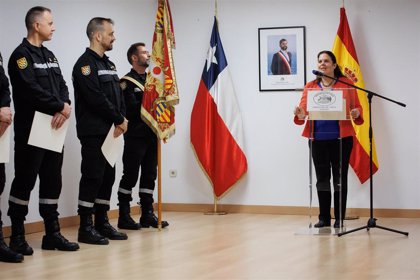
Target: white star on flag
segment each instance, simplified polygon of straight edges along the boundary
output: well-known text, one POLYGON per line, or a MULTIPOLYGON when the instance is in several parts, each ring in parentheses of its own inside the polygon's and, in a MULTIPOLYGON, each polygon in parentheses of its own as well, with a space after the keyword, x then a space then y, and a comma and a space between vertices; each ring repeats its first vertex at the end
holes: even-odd
POLYGON ((207 70, 208 72, 211 65, 211 63, 213 63, 217 64, 217 60, 215 56, 216 49, 216 45, 213 47, 210 46, 210 47, 208 51, 208 56, 206 64, 207 66, 207 70))

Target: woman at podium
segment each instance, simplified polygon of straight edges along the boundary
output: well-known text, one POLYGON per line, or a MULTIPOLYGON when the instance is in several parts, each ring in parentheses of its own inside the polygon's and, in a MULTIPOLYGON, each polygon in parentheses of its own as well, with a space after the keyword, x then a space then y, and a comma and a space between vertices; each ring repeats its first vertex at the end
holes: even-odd
POLYGON ((350 156, 353 145, 353 137, 355 134, 352 123, 359 125, 363 123, 363 111, 358 98, 356 90, 350 86, 341 82, 353 84, 351 80, 345 77, 337 64, 335 55, 330 51, 323 50, 318 55, 317 71, 313 71, 317 76, 315 80, 311 81, 306 84, 299 104, 294 111, 294 122, 298 125, 305 125, 302 135, 308 138, 311 146, 312 158, 315 167, 317 192, 318 196, 320 213, 319 214, 319 221, 314 226, 318 228, 331 226, 331 217, 330 212, 332 196, 330 183, 331 173, 333 174, 335 228, 339 228, 345 218, 347 195, 347 178, 350 156), (316 117, 310 117, 312 116, 308 111, 308 104, 314 102, 327 103, 332 100, 342 100, 342 117, 333 118, 329 117, 323 118, 321 113, 316 117), (308 91, 319 92, 318 95, 311 95, 311 100, 308 101, 308 91), (340 192, 340 180, 341 182, 341 195, 340 192), (340 205, 340 195, 341 197, 341 208, 340 205))

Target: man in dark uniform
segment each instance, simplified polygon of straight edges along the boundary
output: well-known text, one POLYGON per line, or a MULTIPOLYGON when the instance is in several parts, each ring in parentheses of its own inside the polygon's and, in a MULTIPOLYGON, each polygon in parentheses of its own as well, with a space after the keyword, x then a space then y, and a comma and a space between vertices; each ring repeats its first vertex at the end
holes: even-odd
POLYGON ((35 111, 38 111, 53 116, 51 124, 53 129, 58 129, 70 116, 71 110, 68 89, 64 80, 57 60, 53 53, 43 46, 43 42, 51 40, 52 35, 55 30, 50 9, 38 6, 30 9, 27 13, 25 20, 26 27, 28 32, 22 43, 14 50, 8 64, 8 69, 13 91, 13 98, 15 109, 14 129, 15 135, 15 177, 11 186, 8 214, 12 223, 12 233, 9 248, 24 255, 33 255, 33 250, 25 240, 24 221, 28 211, 28 206, 31 192, 39 174, 39 212, 44 221, 46 234, 42 241, 42 249, 51 250, 75 251, 79 249, 78 244, 69 241, 61 235, 58 219, 58 202, 62 186, 61 172, 63 160, 63 153, 59 153, 33 146, 27 144, 35 111))
MULTIPOLYGON (((3 59, 0 53, 0 138, 12 122, 12 114, 10 108, 10 98, 9 83, 4 71, 3 64, 3 59)), ((22 254, 17 253, 12 250, 5 244, 2 230, 1 211, 0 212, 0 261, 9 262, 22 262, 24 258, 22 254)), ((5 186, 5 164, 0 162, 0 199, 5 186)))
POLYGON ((115 40, 112 20, 107 18, 96 18, 90 19, 86 31, 91 45, 78 60, 73 69, 73 82, 75 93, 75 101, 77 128, 77 134, 81 144, 82 161, 81 166, 81 177, 79 189, 78 214, 80 215, 80 225, 78 235, 78 241, 83 243, 105 245, 109 243, 108 239, 115 240, 127 240, 127 235, 118 231, 110 225, 107 214, 110 207, 111 190, 115 180, 115 168, 108 163, 100 149, 111 127, 115 126, 114 134, 115 138, 126 132, 128 122, 125 118, 125 107, 115 66, 104 53, 111 50, 115 40), (93 225, 92 214, 95 214, 95 225, 93 225))
MULTIPOLYGON (((150 55, 144 43, 136 43, 131 45, 127 52, 127 58, 132 67, 131 71, 121 79, 121 84, 127 112, 126 116, 129 121, 128 126, 128 131, 124 136, 125 142, 124 146, 123 161, 124 168, 118 191, 119 207, 119 212, 118 227, 124 229, 129 229, 136 230, 142 227, 158 227, 158 221, 153 211, 153 195, 157 173, 157 137, 147 124, 142 121, 140 113, 146 76, 146 70, 149 65, 150 55), (140 166, 141 172, 139 187, 139 193, 141 209, 141 214, 140 223, 134 222, 130 215, 130 202, 132 199, 132 191, 138 180, 140 166)), ((162 221, 163 228, 169 225, 167 221, 162 221)))

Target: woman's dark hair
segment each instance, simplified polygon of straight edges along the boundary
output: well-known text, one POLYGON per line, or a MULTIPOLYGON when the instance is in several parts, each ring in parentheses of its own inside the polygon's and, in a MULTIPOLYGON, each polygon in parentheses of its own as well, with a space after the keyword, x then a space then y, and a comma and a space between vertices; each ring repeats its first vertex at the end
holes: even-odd
POLYGON ((337 64, 337 66, 334 70, 334 76, 337 78, 344 77, 344 75, 341 70, 338 64, 335 56, 333 52, 326 50, 322 50, 324 51, 319 52, 317 56, 318 60, 320 56, 320 55, 325 54, 329 56, 334 64, 337 64))

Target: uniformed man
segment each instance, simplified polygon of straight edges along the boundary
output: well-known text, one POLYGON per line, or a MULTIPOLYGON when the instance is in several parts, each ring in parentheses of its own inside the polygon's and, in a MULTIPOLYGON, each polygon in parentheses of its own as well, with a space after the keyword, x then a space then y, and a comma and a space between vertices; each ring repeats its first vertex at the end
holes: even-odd
MULTIPOLYGON (((157 137, 147 124, 142 121, 140 113, 146 76, 146 70, 149 65, 150 55, 144 43, 136 43, 131 45, 127 52, 127 58, 132 67, 131 71, 121 79, 121 84, 127 112, 126 116, 129 121, 128 126, 128 131, 124 136, 125 142, 124 146, 123 161, 124 168, 118 191, 119 207, 119 212, 118 227, 124 229, 138 230, 142 227, 158 227, 158 220, 153 211, 153 195, 157 173, 157 137), (130 215, 130 202, 132 199, 132 190, 138 181, 140 166, 141 168, 141 173, 139 185, 139 193, 141 209, 141 214, 140 223, 136 223, 130 215)), ((161 222, 163 228, 169 225, 167 221, 161 222)))
POLYGON ((109 243, 108 239, 115 240, 122 240, 127 239, 127 234, 119 232, 109 224, 107 213, 110 207, 110 200, 112 189, 115 179, 115 168, 108 163, 101 151, 101 147, 111 127, 115 125, 114 137, 119 137, 126 132, 128 122, 125 118, 125 109, 115 65, 110 61, 104 52, 112 50, 113 44, 115 40, 112 19, 96 17, 90 20, 87 27, 87 35, 90 41, 90 45, 76 63, 73 69, 73 82, 75 93, 75 101, 77 128, 77 134, 81 144, 82 161, 81 166, 81 177, 79 189, 78 214, 80 215, 80 224, 77 241, 85 243, 105 245, 109 243), (95 226, 92 221, 92 214, 95 214, 95 226))
MULTIPOLYGON (((5 131, 12 122, 12 114, 10 108, 10 98, 9 83, 4 71, 3 64, 3 59, 0 53, 0 136, 1 138, 5 131)), ((2 229, 1 212, 0 210, 0 261, 9 262, 23 262, 23 255, 15 252, 8 247, 4 241, 2 229)), ((0 199, 5 186, 5 164, 0 162, 0 199)))
POLYGON ((11 217, 12 231, 10 242, 11 249, 24 255, 33 255, 33 250, 25 240, 24 221, 28 211, 28 206, 31 192, 39 174, 39 212, 44 221, 46 234, 42 241, 42 249, 51 250, 75 251, 79 249, 78 244, 69 241, 61 235, 58 219, 58 202, 62 186, 61 172, 63 160, 63 153, 59 153, 33 146, 27 144, 35 111, 41 112, 52 116, 51 127, 57 130, 70 117, 71 109, 68 89, 62 75, 57 59, 53 53, 43 46, 43 42, 51 40, 55 28, 50 8, 36 6, 32 8, 27 12, 25 20, 28 35, 12 54, 8 64, 8 69, 13 91, 13 99, 15 107, 14 129, 15 135, 15 177, 11 186, 8 215, 11 217))

